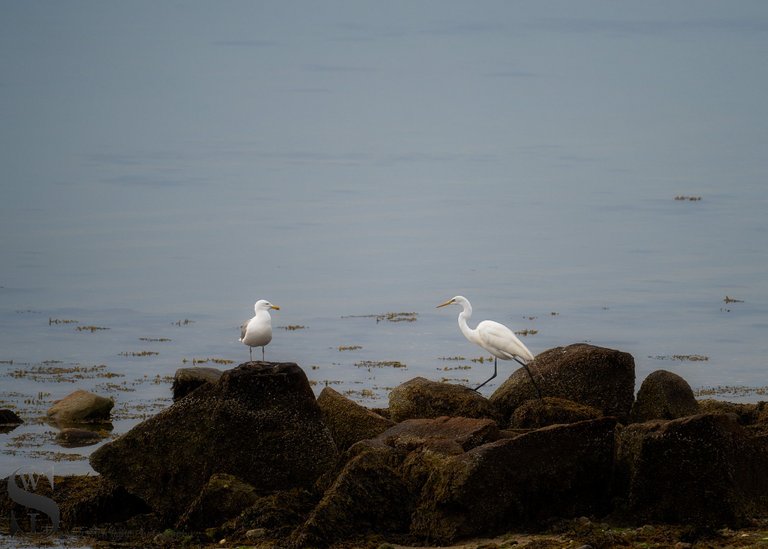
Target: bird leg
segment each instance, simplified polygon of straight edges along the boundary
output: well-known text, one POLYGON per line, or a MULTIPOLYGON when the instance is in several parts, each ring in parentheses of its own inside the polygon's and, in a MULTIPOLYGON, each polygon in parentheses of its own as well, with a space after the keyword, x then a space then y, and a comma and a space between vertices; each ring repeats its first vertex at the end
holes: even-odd
POLYGON ((527 373, 536 391, 536 393, 539 399, 542 400, 541 392, 531 372, 526 363, 523 362, 516 357, 514 357, 514 360, 521 364, 527 373))
POLYGON ((266 361, 265 360, 265 346, 262 346, 262 362, 266 361))
POLYGON ((252 363, 252 348, 253 347, 249 346, 249 358, 252 363))
POLYGON ((482 386, 483 386, 490 381, 496 377, 497 373, 497 360, 494 356, 494 372, 492 376, 482 383, 473 389, 477 392, 482 386))

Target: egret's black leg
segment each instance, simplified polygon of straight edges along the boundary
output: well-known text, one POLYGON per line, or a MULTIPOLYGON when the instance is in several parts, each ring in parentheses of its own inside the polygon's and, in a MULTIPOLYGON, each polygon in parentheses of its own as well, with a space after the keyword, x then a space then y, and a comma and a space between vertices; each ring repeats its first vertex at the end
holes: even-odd
POLYGON ((536 391, 537 395, 540 400, 542 399, 541 393, 537 384, 532 374, 527 365, 516 357, 514 357, 514 360, 521 364, 527 373, 536 391))
POLYGON ((492 376, 482 383, 476 387, 475 386, 474 391, 477 391, 483 386, 490 381, 496 377, 497 373, 497 360, 498 359, 494 358, 494 372, 492 376))

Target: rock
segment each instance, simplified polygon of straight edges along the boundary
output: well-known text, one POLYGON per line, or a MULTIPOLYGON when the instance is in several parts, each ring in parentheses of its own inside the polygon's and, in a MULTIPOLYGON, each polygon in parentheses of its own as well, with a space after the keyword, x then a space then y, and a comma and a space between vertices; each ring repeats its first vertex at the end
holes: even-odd
MULTIPOLYGON (((558 397, 594 407, 607 416, 615 416, 622 422, 628 421, 634 397, 635 372, 633 358, 629 353, 586 344, 575 344, 565 347, 558 347, 539 354, 529 367, 539 386, 543 397, 558 397)), ((508 423, 515 410, 526 401, 536 398, 535 390, 525 370, 520 367, 490 396, 490 401, 503 415, 504 421, 508 423)))
POLYGON ((138 425, 116 440, 99 448, 91 455, 90 462, 95 470, 145 500, 161 517, 175 520, 199 494, 212 475, 219 473, 230 474, 251 485, 261 495, 297 487, 309 487, 325 472, 333 468, 337 457, 337 449, 326 426, 306 376, 295 363, 245 363, 225 372, 217 383, 203 385, 162 412, 138 425))
POLYGON ((262 496, 252 505, 233 521, 235 528, 240 531, 258 530, 263 535, 282 538, 288 537, 293 530, 300 526, 317 503, 317 497, 307 490, 301 489, 275 492, 267 496, 262 496))
POLYGON ((499 436, 499 430, 497 425, 493 420, 443 416, 435 419, 413 419, 404 421, 381 433, 375 440, 393 448, 404 449, 409 451, 419 447, 427 446, 434 451, 450 454, 458 454, 480 445, 497 440, 499 436))
POLYGON ((69 448, 89 446, 97 443, 103 439, 104 435, 98 431, 76 428, 64 428, 56 436, 55 441, 61 446, 69 448))
POLYGON ((111 399, 97 395, 84 390, 78 390, 57 401, 47 412, 47 416, 54 421, 60 424, 71 424, 109 421, 111 409, 113 408, 115 402, 111 399))
POLYGON ((500 419, 499 413, 487 399, 475 391, 463 386, 431 381, 421 377, 417 377, 402 384, 391 391, 389 397, 389 409, 392 421, 399 422, 407 419, 424 418, 434 418, 442 416, 458 416, 472 418, 487 418, 496 420, 500 419))
POLYGON ((758 404, 752 403, 734 403, 712 399, 704 399, 698 401, 699 412, 705 414, 732 414, 736 419, 739 424, 745 426, 754 424, 757 420, 758 416, 758 404))
POLYGON ((292 534, 290 546, 296 548, 329 546, 333 541, 364 533, 374 532, 383 535, 407 532, 411 510, 411 498, 406 485, 396 468, 401 459, 397 452, 387 447, 369 448, 355 456, 348 462, 310 515, 307 521, 292 534))
POLYGON ((192 367, 190 368, 179 368, 175 373, 172 386, 173 400, 176 401, 193 391, 205 383, 214 383, 218 381, 223 372, 219 369, 208 367, 192 367))
POLYGON ((477 447, 463 454, 446 458, 442 467, 434 470, 425 484, 412 517, 410 534, 438 543, 450 543, 459 538, 505 532, 516 526, 537 524, 551 517, 570 517, 605 513, 610 507, 610 481, 613 465, 616 418, 602 418, 566 425, 557 425, 529 432, 512 439, 504 439, 477 447))
POLYGON ((345 397, 330 387, 326 387, 322 391, 317 400, 325 422, 339 450, 344 450, 356 442, 374 437, 393 426, 394 422, 373 412, 345 397))
POLYGON ((768 449, 753 441, 731 416, 720 414, 702 414, 668 421, 661 420, 629 425, 620 431, 618 438, 616 481, 617 494, 624 499, 623 511, 636 522, 675 522, 708 527, 737 526, 749 518, 768 511, 768 449))
POLYGON ((555 397, 546 397, 540 400, 536 399, 527 401, 515 410, 510 421, 511 427, 521 429, 535 429, 556 424, 567 424, 601 417, 602 413, 594 407, 555 397))
POLYGON ((17 425, 23 423, 23 420, 13 411, 9 409, 0 409, 0 426, 17 425))
POLYGON ((245 509, 255 503, 259 496, 258 496, 254 487, 229 474, 213 474, 200 493, 177 523, 178 528, 193 530, 199 530, 223 524, 226 520, 236 517, 245 509))
POLYGON ((2 409, 0 412, 0 434, 4 434, 9 432, 15 429, 19 425, 23 423, 23 420, 13 411, 9 409, 2 409))
POLYGON ((642 422, 655 419, 675 419, 699 413, 699 407, 691 387, 683 378, 676 374, 665 370, 657 370, 648 375, 639 389, 636 400, 633 406, 631 415, 634 422, 642 422))

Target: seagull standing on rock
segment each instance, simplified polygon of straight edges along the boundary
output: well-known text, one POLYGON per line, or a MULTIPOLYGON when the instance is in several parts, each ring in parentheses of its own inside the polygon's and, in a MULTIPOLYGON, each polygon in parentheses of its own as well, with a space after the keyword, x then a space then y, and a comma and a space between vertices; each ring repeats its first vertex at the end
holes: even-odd
POLYGON ((248 346, 250 359, 252 362, 252 347, 262 347, 262 360, 264 360, 264 347, 271 342, 272 334, 271 317, 269 313, 269 309, 280 310, 280 307, 272 304, 268 301, 263 299, 256 302, 254 306, 255 316, 241 325, 241 336, 239 341, 248 346))

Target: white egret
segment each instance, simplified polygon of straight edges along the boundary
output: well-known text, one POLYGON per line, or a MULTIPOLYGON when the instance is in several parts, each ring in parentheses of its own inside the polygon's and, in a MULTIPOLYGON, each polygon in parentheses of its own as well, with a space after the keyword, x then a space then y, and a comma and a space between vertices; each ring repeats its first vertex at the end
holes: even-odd
POLYGON ((280 307, 272 304, 268 301, 263 299, 256 302, 254 306, 255 316, 241 324, 241 338, 238 340, 249 347, 249 355, 252 362, 252 348, 260 346, 262 349, 262 360, 264 360, 264 347, 269 344, 272 338, 272 334, 271 317, 269 313, 269 309, 280 310, 280 307))
POLYGON ((462 311, 458 317, 458 323, 461 331, 469 341, 478 345, 491 353, 494 357, 494 371, 491 377, 476 387, 476 391, 497 376, 497 359, 508 360, 512 359, 521 364, 528 374, 539 398, 541 398, 541 393, 527 365, 535 357, 510 329, 498 322, 487 320, 480 322, 475 329, 471 329, 467 323, 472 314, 472 308, 469 300, 462 296, 456 296, 436 307, 438 308, 453 304, 462 305, 462 311))

